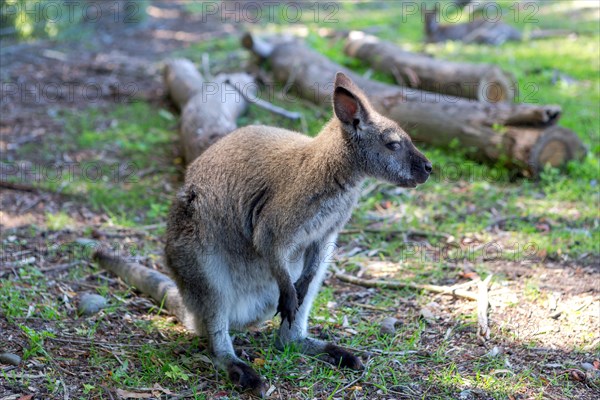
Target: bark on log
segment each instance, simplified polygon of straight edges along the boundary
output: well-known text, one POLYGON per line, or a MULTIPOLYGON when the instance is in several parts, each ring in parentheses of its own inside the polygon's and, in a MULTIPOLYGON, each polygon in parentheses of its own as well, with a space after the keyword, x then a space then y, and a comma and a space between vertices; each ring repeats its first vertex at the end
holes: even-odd
POLYGON ((300 96, 322 105, 331 105, 332 85, 336 72, 341 71, 345 73, 366 92, 376 110, 399 123, 414 139, 440 146, 449 146, 455 138, 466 148, 474 148, 470 153, 473 158, 495 162, 501 160, 506 162, 507 166, 518 168, 528 174, 537 174, 547 162, 556 167, 569 160, 582 157, 587 152, 577 135, 565 128, 554 126, 560 116, 560 107, 554 105, 540 106, 527 104, 487 103, 436 93, 386 84, 366 79, 332 61, 297 42, 274 43, 271 47, 260 39, 247 34, 242 40, 242 45, 270 63, 275 80, 295 89, 300 96))
POLYGON ((212 144, 225 135, 237 128, 236 120, 247 107, 248 103, 240 93, 241 90, 247 96, 255 96, 257 87, 250 75, 243 73, 226 74, 217 76, 211 81, 205 80, 195 67, 192 62, 186 59, 177 59, 169 61, 166 65, 164 73, 165 83, 174 102, 182 111, 180 126, 180 134, 186 163, 190 163, 212 144), (239 90, 234 89, 231 85, 235 85, 239 90))
POLYGON ((488 64, 461 63, 437 59, 421 54, 405 51, 392 43, 378 40, 375 36, 365 35, 361 32, 352 32, 346 42, 345 49, 345 54, 367 62, 375 69, 393 75, 396 79, 408 83, 402 86, 416 87, 420 89, 488 102, 513 101, 517 84, 513 75, 494 65, 488 64))

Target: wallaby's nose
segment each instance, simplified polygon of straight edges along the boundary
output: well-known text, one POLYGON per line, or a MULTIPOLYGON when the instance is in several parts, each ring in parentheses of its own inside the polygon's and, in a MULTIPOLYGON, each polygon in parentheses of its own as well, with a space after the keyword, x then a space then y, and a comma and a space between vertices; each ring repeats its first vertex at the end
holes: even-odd
POLYGON ((430 163, 429 161, 424 164, 424 169, 429 175, 432 171, 432 166, 431 161, 430 163))

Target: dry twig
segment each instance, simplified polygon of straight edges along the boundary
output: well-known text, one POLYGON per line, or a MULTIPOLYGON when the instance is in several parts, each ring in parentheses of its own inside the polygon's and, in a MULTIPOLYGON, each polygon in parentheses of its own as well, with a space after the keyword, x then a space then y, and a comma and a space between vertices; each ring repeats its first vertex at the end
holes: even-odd
POLYGON ((297 120, 302 118, 302 114, 298 112, 289 111, 264 100, 254 96, 250 96, 242 90, 235 85, 230 83, 229 80, 224 81, 231 86, 247 101, 254 104, 275 114, 280 115, 288 119, 297 120))
POLYGON ((441 294, 453 296, 476 301, 479 297, 472 292, 461 289, 451 287, 425 284, 419 284, 411 282, 390 281, 376 280, 369 280, 360 278, 340 272, 335 272, 335 277, 342 281, 349 283, 371 288, 377 288, 400 289, 407 288, 419 290, 423 290, 441 294))
POLYGON ((391 230, 368 228, 358 228, 356 229, 347 229, 340 231, 340 235, 354 234, 361 233, 365 233, 396 234, 405 234, 408 236, 437 237, 449 239, 451 235, 443 232, 437 232, 416 230, 404 229, 389 229, 391 230))
POLYGON ((489 274, 484 281, 478 283, 479 293, 477 297, 478 307, 478 337, 484 342, 490 339, 490 330, 488 324, 488 317, 487 313, 489 304, 488 287, 493 275, 489 274))
POLYGON ((362 372, 358 377, 351 381, 349 383, 342 387, 337 389, 330 397, 333 398, 339 393, 340 393, 353 386, 365 377, 369 369, 369 366, 372 361, 373 360, 369 360, 365 366, 362 372))

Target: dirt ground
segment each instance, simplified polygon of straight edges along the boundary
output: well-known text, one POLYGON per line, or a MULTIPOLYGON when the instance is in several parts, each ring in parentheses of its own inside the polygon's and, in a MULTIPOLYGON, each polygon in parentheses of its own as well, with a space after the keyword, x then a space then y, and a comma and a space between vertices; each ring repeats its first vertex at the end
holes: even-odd
MULTIPOLYGON (((19 88, 44 86, 45 93, 4 90, 0 107, 0 147, 3 169, 19 164, 23 167, 52 162, 77 160, 82 154, 64 152, 48 153, 47 149, 65 129, 54 116, 63 110, 79 110, 91 106, 90 97, 78 88, 94 86, 100 90, 93 100, 94 106, 107 109, 133 95, 163 108, 172 109, 162 84, 158 60, 195 42, 239 33, 243 28, 231 22, 221 23, 183 12, 179 2, 153 3, 151 15, 141 24, 108 29, 100 23, 93 26, 92 40, 51 43, 45 40, 25 44, 3 40, 0 76, 3 81, 19 82, 19 88), (24 156, 18 148, 42 142, 49 146, 33 146, 24 156), (58 83, 54 88, 47 86, 48 81, 58 83)), ((446 353, 452 355, 459 367, 469 370, 472 363, 486 353, 497 351, 506 368, 498 368, 498 374, 508 374, 505 369, 529 369, 541 381, 564 375, 572 384, 573 398, 596 399, 600 394, 597 390, 600 340, 600 263, 588 260, 563 264, 540 260, 516 262, 492 261, 485 265, 504 280, 490 288, 490 318, 495 337, 485 346, 472 340, 477 326, 455 332, 457 316, 473 314, 477 308, 473 302, 432 294, 429 305, 435 320, 420 343, 422 352, 434 351, 445 337, 451 337, 446 353), (582 364, 595 366, 592 370, 581 369, 582 364)), ((85 398, 82 387, 96 371, 88 365, 90 340, 74 339, 79 322, 73 303, 74 293, 96 289, 95 282, 99 275, 115 290, 127 290, 121 281, 107 274, 90 273, 77 281, 68 277, 70 258, 68 251, 59 251, 48 257, 37 252, 48 243, 65 243, 90 235, 113 241, 126 241, 144 247, 161 248, 161 238, 144 229, 105 229, 100 226, 108 220, 108 214, 91 207, 84 198, 34 189, 35 174, 26 175, 19 185, 4 185, 0 194, 2 251, 0 277, 4 282, 15 279, 18 260, 29 254, 36 256, 38 266, 51 292, 43 295, 64 298, 64 306, 73 319, 49 322, 33 315, 26 318, 30 325, 61 332, 56 338, 45 341, 45 350, 57 359, 51 365, 30 359, 18 367, 0 366, 4 373, 16 370, 28 376, 27 384, 17 385, 4 380, 0 372, 0 398, 16 400, 55 398, 46 386, 46 372, 49 367, 55 368, 74 398, 85 398), (57 231, 43 230, 46 214, 64 210, 76 223, 74 227, 57 231), (28 238, 27 244, 11 245, 17 238, 28 238)), ((110 330, 96 330, 93 341, 104 351, 119 355, 121 349, 148 344, 159 346, 170 338, 155 330, 149 333, 129 323, 129 319, 148 319, 151 302, 142 296, 127 299, 127 317, 109 313, 103 318, 110 330), (127 336, 128 344, 120 344, 113 339, 127 336)), ((0 314, 0 350, 20 354, 31 344, 22 330, 0 314)), ((326 283, 334 291, 338 304, 368 303, 375 291, 329 278, 326 283)), ((398 299, 393 314, 403 324, 413 320, 422 311, 422 305, 410 298, 398 299)), ((403 392, 388 398, 414 398, 419 392, 419 379, 430 372, 421 364, 414 364, 409 372, 414 378, 413 393, 403 392)), ((162 268, 160 250, 136 259, 151 268, 162 268)), ((365 307, 361 312, 362 317, 377 323, 381 313, 365 307)), ((549 384, 543 398, 564 398, 554 385, 549 384)), ((103 398, 119 398, 113 387, 105 386, 103 398)), ((278 389, 281 399, 294 390, 287 383, 278 389)), ((210 393, 219 398, 218 381, 210 384, 210 393)), ((474 389, 467 398, 488 398, 474 389)), ((197 373, 215 377, 210 366, 197 373)), ((178 157, 179 149, 173 145, 173 157, 178 157)), ((469 270, 470 265, 455 265, 459 269, 469 270)), ((525 391, 522 398, 535 398, 525 391)), ((376 270, 365 273, 376 276, 376 270)), ((318 324, 312 333, 319 333, 318 324)))

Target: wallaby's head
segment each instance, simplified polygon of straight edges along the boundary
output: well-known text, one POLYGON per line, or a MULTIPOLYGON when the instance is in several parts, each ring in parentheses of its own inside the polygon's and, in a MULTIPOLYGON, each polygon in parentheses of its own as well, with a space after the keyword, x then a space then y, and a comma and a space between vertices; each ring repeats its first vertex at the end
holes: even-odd
POLYGON ((339 120, 344 137, 351 146, 358 159, 358 165, 365 174, 391 183, 403 187, 413 187, 426 181, 432 170, 432 165, 426 157, 416 149, 407 133, 395 122, 376 112, 372 107, 363 92, 343 73, 339 72, 336 76, 334 87, 333 104, 335 115, 339 120))

